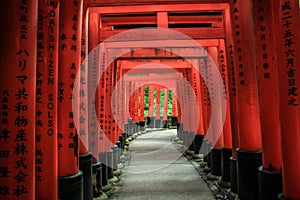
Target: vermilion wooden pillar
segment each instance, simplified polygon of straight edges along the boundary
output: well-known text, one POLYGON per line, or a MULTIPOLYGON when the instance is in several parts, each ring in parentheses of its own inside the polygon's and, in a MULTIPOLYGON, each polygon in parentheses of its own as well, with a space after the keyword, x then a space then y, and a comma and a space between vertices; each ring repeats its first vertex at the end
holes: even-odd
MULTIPOLYGON (((81 86, 80 93, 80 97, 83 99, 80 103, 80 109, 86 119, 84 125, 83 124, 84 131, 79 131, 81 138, 86 140, 84 144, 88 146, 88 150, 92 155, 92 170, 94 178, 95 179, 96 174, 100 173, 101 164, 99 161, 100 144, 103 148, 103 140, 100 140, 100 123, 99 116, 101 111, 100 92, 100 86, 98 82, 98 78, 100 73, 99 60, 100 55, 99 48, 93 49, 98 45, 99 29, 98 31, 99 23, 99 13, 89 13, 88 8, 85 1, 84 3, 83 8, 83 25, 81 47, 81 54, 82 58, 85 58, 85 62, 81 66, 80 82, 81 86), (84 134, 84 137, 81 136, 84 134)), ((96 190, 99 189, 99 181, 95 180, 95 191, 91 190, 93 187, 90 181, 87 184, 91 186, 85 186, 85 193, 98 195, 96 190)), ((88 152, 84 152, 84 148, 81 148, 80 157, 81 161, 87 160, 86 157, 88 157, 88 152)), ((90 199, 92 195, 86 196, 85 194, 85 198, 90 199)), ((84 175, 84 179, 89 179, 89 178, 84 175)), ((81 123, 83 119, 81 116, 81 123)), ((87 170, 90 167, 86 167, 87 170)))
POLYGON ((51 5, 44 1, 39 1, 38 5, 39 9, 38 22, 38 29, 37 40, 38 44, 37 49, 37 60, 36 103, 36 199, 58 199, 58 186, 57 182, 58 176, 57 131, 57 111, 58 107, 57 102, 58 92, 57 88, 58 84, 58 53, 59 43, 58 45, 59 37, 59 1, 54 1, 51 5), (48 188, 50 184, 52 188, 48 188))
POLYGON ((155 87, 156 89, 156 118, 155 127, 157 128, 161 128, 160 112, 161 102, 160 96, 161 90, 161 86, 157 86, 155 87))
POLYGON ((206 84, 204 80, 205 78, 207 81, 208 76, 207 75, 207 67, 205 64, 204 59, 200 59, 199 62, 199 70, 201 74, 201 80, 200 78, 201 88, 202 106, 203 113, 202 111, 203 119, 203 126, 204 136, 206 136, 208 130, 208 126, 209 124, 207 112, 208 112, 208 89, 206 84))
MULTIPOLYGON (((89 149, 92 153, 93 157, 93 163, 97 163, 99 159, 99 148, 102 142, 99 138, 100 131, 98 128, 98 122, 101 126, 101 121, 104 118, 99 116, 103 113, 103 106, 101 103, 101 82, 98 83, 97 75, 100 75, 100 68, 98 64, 99 60, 100 52, 96 50, 93 50, 98 44, 99 31, 97 27, 99 27, 99 22, 100 18, 98 13, 88 13, 88 37, 84 37, 82 41, 83 42, 87 43, 88 48, 82 45, 82 53, 86 51, 89 52, 85 65, 81 66, 81 85, 88 85, 88 91, 86 91, 88 95, 88 103, 85 107, 85 110, 89 109, 88 112, 88 118, 86 122, 88 125, 88 130, 86 134, 89 135, 88 139, 89 149), (96 94, 93 94, 93 88, 96 92, 96 94), (84 76, 85 72, 88 74, 84 76)), ((84 31, 87 31, 83 28, 83 36, 85 36, 84 31)), ((83 109, 81 105, 79 109, 83 109)))
MULTIPOLYGON (((222 149, 224 146, 224 142, 223 131, 220 133, 217 132, 222 124, 222 112, 220 112, 217 117, 213 120, 211 124, 212 124, 213 132, 209 133, 211 134, 211 141, 209 141, 213 144, 210 157, 211 167, 211 173, 214 175, 221 176, 221 155, 222 149)), ((215 81, 217 81, 217 74, 214 73, 213 67, 217 67, 218 69, 218 52, 217 47, 207 47, 207 52, 209 56, 208 65, 208 73, 210 78, 209 83, 211 89, 209 90, 210 94, 211 106, 215 108, 219 106, 220 99, 218 92, 223 93, 223 88, 217 88, 216 85, 215 81)), ((217 109, 217 111, 222 111, 219 109, 217 109)), ((213 115, 213 113, 210 114, 213 115)))
POLYGON ((3 1, 0 10, 0 20, 1 26, 5 28, 0 37, 1 43, 0 52, 1 50, 0 85, 0 95, 1 105, 0 110, 1 114, 0 121, 0 189, 2 199, 19 199, 30 200, 35 199, 35 162, 35 143, 36 89, 36 52, 37 18, 38 14, 37 9, 38 2, 33 0, 29 2, 15 1, 3 1))
POLYGON ((277 49, 276 49, 278 61, 279 100, 281 136, 282 156, 283 190, 284 197, 287 199, 300 199, 300 183, 299 185, 300 175, 299 171, 300 163, 300 134, 299 119, 300 109, 299 92, 300 72, 298 71, 299 67, 300 43, 299 30, 300 26, 299 17, 299 2, 295 0, 278 0, 270 2, 274 13, 273 17, 275 26, 277 29, 276 33, 277 49))
POLYGON ((87 108, 88 102, 88 87, 87 80, 89 80, 88 75, 88 66, 86 65, 82 65, 86 56, 85 53, 86 44, 85 46, 86 31, 85 22, 86 22, 85 18, 87 11, 86 3, 85 1, 82 17, 81 33, 80 48, 80 58, 81 56, 80 63, 80 73, 79 104, 79 127, 77 127, 78 132, 80 137, 79 144, 79 155, 83 155, 88 153, 88 143, 89 139, 88 134, 88 112, 87 108))
POLYGON ((154 128, 154 87, 151 85, 149 85, 148 100, 148 120, 151 120, 147 122, 148 127, 150 128, 154 128))
POLYGON ((282 180, 281 176, 282 164, 280 136, 279 106, 278 75, 278 57, 276 54, 276 43, 275 34, 277 25, 273 23, 274 17, 276 16, 274 12, 269 6, 272 5, 272 1, 252 1, 253 3, 252 9, 254 29, 255 33, 257 71, 259 86, 259 98, 260 108, 261 130, 262 137, 263 161, 263 166, 259 168, 259 196, 261 200, 266 199, 276 199, 278 194, 282 192, 282 180))
MULTIPOLYGON (((138 102, 139 104, 138 97, 139 90, 137 88, 137 91, 136 89, 132 95, 132 99, 131 97, 133 108, 133 122, 137 123, 139 121, 139 117, 138 113, 139 109, 138 102)), ((133 87, 135 87, 135 82, 134 85, 133 87)))
POLYGON ((224 25, 226 37, 225 37, 227 69, 228 77, 228 89, 230 108, 230 119, 231 123, 232 141, 232 156, 230 160, 230 175, 231 191, 235 193, 239 192, 238 191, 237 182, 237 172, 236 161, 237 155, 236 151, 239 147, 238 119, 238 115, 236 101, 236 82, 235 71, 238 67, 235 63, 233 43, 232 27, 232 23, 230 14, 230 10, 228 7, 223 13, 224 21, 224 25))
MULTIPOLYGON (((114 138, 113 131, 112 117, 111 100, 113 78, 112 67, 113 64, 111 64, 111 65, 107 67, 104 73, 106 74, 105 91, 104 103, 105 105, 105 129, 104 129, 106 137, 110 140, 109 141, 113 142, 114 138)), ((111 147, 111 145, 108 141, 105 145, 105 151, 110 151, 111 147)))
POLYGON ((73 113, 79 110, 79 105, 72 105, 72 100, 79 97, 79 91, 75 91, 73 95, 73 88, 76 77, 80 71, 80 53, 82 10, 82 1, 70 1, 68 2, 62 1, 60 8, 60 30, 59 35, 60 35, 59 67, 59 80, 58 89, 59 93, 58 128, 58 154, 59 192, 59 198, 64 199, 64 198, 81 199, 83 198, 82 185, 80 186, 82 179, 82 174, 78 168, 79 155, 78 142, 78 134, 75 125, 74 117, 73 113))
POLYGON ((230 114, 230 98, 229 93, 228 72, 228 68, 226 55, 225 44, 224 40, 219 40, 218 52, 218 56, 219 70, 223 81, 223 85, 224 89, 222 98, 225 100, 226 104, 225 107, 226 105, 225 113, 222 113, 222 115, 225 115, 225 119, 223 129, 223 137, 224 145, 222 150, 221 159, 221 163, 222 181, 226 182, 230 182, 230 158, 232 155, 232 136, 230 114))
POLYGON ((146 129, 144 129, 145 125, 145 112, 144 114, 145 110, 145 88, 144 86, 140 88, 139 108, 140 109, 139 124, 142 132, 143 131, 146 129))
MULTIPOLYGON (((210 92, 209 96, 211 104, 211 106, 217 106, 218 100, 216 99, 218 96, 217 92, 222 92, 222 90, 218 91, 214 85, 214 81, 217 81, 216 74, 213 73, 213 67, 218 67, 218 54, 217 47, 207 47, 207 52, 209 56, 208 63, 208 71, 210 88, 213 88, 208 92, 210 92)), ((224 144, 223 137, 223 132, 220 134, 215 132, 217 128, 217 126, 220 126, 221 124, 221 113, 220 114, 212 123, 213 128, 213 132, 211 140, 213 140, 210 142, 215 142, 215 144, 213 148, 218 149, 219 149, 223 148, 224 144)), ((224 88, 219 88, 222 89, 224 88)))
POLYGON ((261 164, 261 146, 260 123, 257 82, 256 71, 256 58, 254 34, 251 11, 250 9, 252 5, 249 0, 244 1, 240 0, 236 1, 230 2, 232 25, 234 48, 235 65, 237 68, 235 68, 237 96, 237 106, 239 117, 239 144, 240 148, 237 152, 238 180, 239 196, 240 199, 258 199, 258 190, 257 183, 258 179, 257 174, 257 169, 261 164))
MULTIPOLYGON (((200 69, 199 64, 200 66, 199 60, 194 60, 193 66, 191 68, 191 76, 190 83, 192 87, 196 97, 199 111, 198 115, 199 117, 199 121, 197 125, 197 131, 195 134, 193 145, 194 149, 193 149, 196 154, 198 154, 202 145, 202 141, 204 138, 203 118, 203 109, 201 91, 200 71, 200 69), (197 69, 194 68, 197 67, 197 69)), ((195 119, 194 117, 191 119, 195 119)))
POLYGON ((175 94, 175 92, 176 91, 172 90, 172 117, 176 117, 177 115, 177 98, 175 94))

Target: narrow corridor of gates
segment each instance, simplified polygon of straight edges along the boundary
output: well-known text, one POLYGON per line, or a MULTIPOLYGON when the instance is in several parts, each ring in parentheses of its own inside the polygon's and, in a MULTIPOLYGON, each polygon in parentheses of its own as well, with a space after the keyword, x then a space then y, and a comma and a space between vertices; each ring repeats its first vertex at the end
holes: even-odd
POLYGON ((160 198, 158 188, 164 191, 168 199, 181 199, 213 198, 208 189, 217 188, 223 198, 247 200, 300 200, 300 83, 300 33, 299 0, 6 0, 1 2, 0 11, 0 109, 0 200, 58 200, 85 200, 115 198, 160 198), (166 164, 164 159, 171 159, 175 152, 180 152, 186 156, 178 155, 179 160, 158 170, 143 175, 132 171, 146 170, 166 164), (210 186, 206 186, 186 159, 197 163, 195 169, 204 173, 210 186), (113 193, 123 181, 120 193, 113 193), (175 151, 174 147, 180 147, 182 151, 175 151))

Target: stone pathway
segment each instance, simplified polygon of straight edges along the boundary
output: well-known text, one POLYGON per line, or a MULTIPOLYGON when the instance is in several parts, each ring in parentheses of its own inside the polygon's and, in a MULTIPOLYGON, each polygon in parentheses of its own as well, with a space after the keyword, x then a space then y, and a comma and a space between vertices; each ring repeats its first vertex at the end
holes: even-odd
POLYGON ((110 198, 117 200, 125 199, 126 200, 185 200, 215 200, 214 196, 205 182, 201 178, 194 166, 177 150, 171 140, 176 134, 176 130, 165 130, 163 131, 159 131, 147 133, 140 136, 133 140, 129 147, 129 159, 128 163, 123 170, 122 181, 122 187, 110 198))

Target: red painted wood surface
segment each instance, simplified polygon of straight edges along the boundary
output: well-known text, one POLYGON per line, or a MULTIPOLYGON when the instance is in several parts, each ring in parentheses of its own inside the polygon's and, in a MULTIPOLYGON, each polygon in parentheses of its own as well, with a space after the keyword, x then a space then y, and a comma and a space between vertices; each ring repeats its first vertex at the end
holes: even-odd
POLYGON ((37 60, 36 103, 36 172, 36 199, 57 199, 58 191, 58 186, 57 182, 58 176, 58 160, 57 137, 58 86, 58 60, 59 38, 59 1, 54 1, 52 5, 48 4, 44 1, 39 1, 38 6, 38 31, 37 40, 38 44, 37 51, 37 60), (49 189, 49 185, 53 186, 49 189))
POLYGON ((225 101, 225 105, 222 106, 226 106, 225 113, 222 113, 222 115, 225 115, 225 119, 223 127, 223 132, 224 148, 231 149, 232 147, 232 131, 231 127, 230 110, 230 103, 229 89, 228 74, 228 70, 225 46, 225 44, 224 40, 220 40, 219 42, 218 53, 218 59, 219 69, 222 79, 224 88, 222 97, 225 101))
POLYGON ((280 102, 279 108, 280 112, 281 140, 282 152, 283 184, 284 196, 288 199, 300 199, 300 184, 298 184, 300 179, 299 166, 300 168, 300 146, 299 109, 299 94, 298 89, 300 78, 300 74, 298 70, 300 48, 299 41, 300 43, 299 32, 300 28, 299 9, 298 1, 294 0, 277 0, 272 2, 272 8, 274 11, 273 21, 277 29, 276 34, 278 61, 279 98, 280 102))
MULTIPOLYGON (((207 65, 208 69, 209 80, 210 96, 210 101, 211 107, 219 108, 219 102, 220 102, 219 95, 218 93, 222 92, 221 88, 217 88, 215 81, 217 81, 217 75, 213 68, 218 67, 218 52, 217 47, 209 47, 208 46, 207 51, 209 57, 207 65)), ((214 143, 213 149, 214 148, 223 148, 224 146, 224 141, 223 130, 221 130, 221 133, 218 133, 219 129, 222 124, 222 111, 219 109, 214 110, 214 112, 218 112, 218 113, 217 117, 212 120, 211 123, 212 128, 212 132, 210 132, 210 138, 212 143, 214 143)), ((214 115, 213 114, 211 109, 211 111, 210 116, 214 115)))
POLYGON ((148 117, 154 117, 154 86, 149 85, 151 86, 149 86, 148 101, 149 101, 148 104, 148 117))
POLYGON ((1 26, 5 28, 0 37, 1 43, 0 75, 1 79, 0 90, 0 94, 1 104, 0 109, 1 113, 0 122, 0 183, 1 199, 21 199, 28 200, 35 199, 35 161, 35 143, 36 89, 36 55, 37 15, 38 17, 37 1, 32 1, 28 2, 16 1, 3 1, 0 10, 0 14, 1 26))
POLYGON ((225 35, 226 33, 225 43, 227 67, 228 79, 228 87, 229 92, 228 93, 229 95, 230 113, 231 129, 232 133, 232 152, 233 158, 237 157, 236 149, 240 148, 239 147, 239 140, 238 119, 238 114, 236 102, 236 83, 235 70, 237 70, 237 66, 233 63, 235 62, 234 53, 232 33, 232 23, 230 14, 230 10, 229 8, 225 10, 223 15, 224 19, 225 35))
POLYGON ((59 31, 60 39, 59 43, 60 48, 59 55, 59 83, 58 87, 59 91, 58 118, 58 158, 58 170, 59 176, 70 176, 78 173, 78 133, 76 129, 74 120, 79 120, 74 118, 74 112, 79 110, 79 105, 72 105, 72 100, 79 97, 79 91, 75 91, 73 95, 73 88, 76 77, 80 71, 80 60, 81 62, 80 53, 81 36, 82 6, 82 1, 70 2, 62 1, 60 5, 60 33, 59 31))
POLYGON ((262 1, 264 2, 253 1, 252 9, 254 29, 255 33, 256 51, 257 73, 259 85, 259 97, 262 140, 263 160, 263 168, 272 171, 281 172, 282 164, 280 137, 279 105, 278 76, 278 58, 280 59, 276 54, 276 41, 275 34, 276 30, 273 22, 274 18, 274 11, 268 7, 273 3, 270 1, 262 1))
POLYGON ((145 121, 145 115, 144 113, 145 109, 144 111, 145 105, 145 88, 144 86, 140 88, 140 100, 139 104, 140 102, 139 106, 140 110, 139 121, 145 121))
MULTIPOLYGON (((88 106, 89 105, 88 98, 88 85, 87 81, 91 79, 88 76, 88 67, 87 65, 83 66, 82 63, 85 61, 88 45, 86 45, 86 40, 87 36, 86 31, 87 31, 86 24, 87 6, 86 1, 83 2, 81 30, 80 53, 81 60, 80 61, 80 78, 79 83, 80 81, 79 94, 79 123, 77 129, 77 130, 79 134, 79 154, 82 155, 88 153, 89 149, 89 132, 88 128, 89 124, 88 119, 88 111, 89 113, 88 106)), ((94 108, 94 112, 95 114, 95 110, 94 108)), ((94 161, 96 161, 95 158, 94 161)))
MULTIPOLYGON (((87 120, 85 124, 88 124, 88 126, 86 134, 88 134, 88 147, 93 156, 93 163, 96 163, 99 159, 99 152, 103 152, 104 148, 103 131, 99 128, 103 125, 104 103, 101 94, 103 94, 102 82, 97 80, 98 74, 100 77, 100 72, 101 68, 99 65, 99 58, 100 54, 99 49, 94 49, 98 44, 98 35, 99 33, 97 28, 99 25, 99 14, 95 13, 88 13, 88 33, 87 37, 83 38, 83 42, 86 42, 87 48, 80 50, 83 52, 88 51, 87 59, 83 66, 81 66, 81 79, 85 80, 84 82, 80 81, 83 86, 87 85, 88 92, 86 90, 87 95, 87 99, 88 103, 85 108, 88 112, 87 120), (96 90, 96 94, 92 92, 96 90)), ((83 28, 83 36, 85 36, 84 30, 83 28)))
POLYGON ((160 113, 161 101, 160 96, 161 90, 161 86, 157 86, 155 87, 156 91, 156 119, 160 119, 160 113))
POLYGON ((249 1, 237 1, 235 2, 231 2, 231 10, 232 28, 234 45, 234 60, 237 67, 235 71, 236 78, 237 102, 237 107, 239 115, 239 145, 241 150, 248 151, 260 151, 261 149, 260 119, 259 112, 258 93, 256 71, 255 45, 252 18, 250 8, 249 1))
POLYGON ((191 70, 191 85, 193 88, 195 95, 197 99, 197 101, 199 112, 199 121, 197 130, 196 134, 202 134, 204 133, 203 122, 203 109, 201 91, 201 84, 200 77, 201 77, 199 65, 199 61, 196 61, 192 67, 191 70), (196 69, 195 70, 195 65, 198 68, 196 69))

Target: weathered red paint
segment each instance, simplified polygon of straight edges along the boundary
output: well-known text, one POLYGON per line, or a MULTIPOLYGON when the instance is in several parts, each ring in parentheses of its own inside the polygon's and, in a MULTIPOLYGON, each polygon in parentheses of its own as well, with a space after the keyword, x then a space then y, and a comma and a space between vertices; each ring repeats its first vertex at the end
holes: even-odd
POLYGON ((298 87, 300 80, 299 66, 300 47, 299 43, 300 41, 299 32, 300 28, 299 15, 299 5, 297 0, 288 1, 280 0, 270 2, 274 11, 274 22, 277 29, 276 34, 277 47, 276 51, 278 55, 279 104, 280 114, 281 138, 282 154, 283 163, 282 161, 283 185, 284 196, 288 199, 300 199, 300 184, 298 184, 300 180, 300 175, 299 171, 300 163, 300 135, 299 116, 300 112, 298 87))
POLYGON ((259 96, 260 110, 261 130, 263 157, 263 168, 275 172, 281 172, 282 164, 280 137, 279 105, 278 76, 278 57, 276 54, 276 41, 274 31, 276 31, 273 21, 274 19, 274 12, 272 9, 268 9, 272 2, 270 1, 263 1, 261 2, 253 1, 252 12, 255 35, 256 53, 257 71, 259 86, 259 96), (260 28, 262 27, 267 27, 264 29, 260 28))
MULTIPOLYGON (((214 72, 213 67, 219 66, 218 65, 218 54, 217 47, 207 47, 207 52, 209 57, 208 62, 208 68, 209 82, 210 88, 212 88, 213 89, 209 91, 211 107, 215 106, 217 107, 221 105, 218 105, 219 100, 217 99, 219 94, 216 93, 219 92, 223 92, 217 88, 216 88, 214 83, 217 79, 217 74, 213 73, 214 72)), ((224 143, 223 130, 221 133, 217 133, 218 129, 219 131, 219 126, 222 125, 222 112, 218 114, 218 115, 211 123, 213 132, 210 133, 210 135, 209 139, 211 139, 211 142, 215 143, 213 147, 219 149, 224 147, 224 143)), ((210 115, 212 115, 211 111, 210 110, 210 115)))
POLYGON ((37 76, 36 93, 37 97, 36 106, 36 165, 36 199, 57 199, 58 193, 58 186, 57 182, 58 176, 58 160, 57 137, 58 86, 58 60, 59 38, 59 1, 57 0, 52 2, 53 4, 51 5, 44 1, 39 1, 38 6, 38 33, 37 64, 37 76), (43 35, 45 37, 39 37, 39 35, 43 35), (48 188, 50 184, 52 187, 48 188))
POLYGON ((0 133, 0 166, 1 170, 0 177, 1 199, 22 199, 26 200, 35 199, 35 152, 35 140, 36 92, 36 55, 37 15, 38 17, 37 1, 33 0, 25 4, 21 1, 6 1, 2 2, 0 16, 1 26, 5 28, 0 37, 1 42, 0 77, 1 82, 0 87, 1 110, 0 133), (23 9, 25 5, 27 9, 23 9))
POLYGON ((139 104, 140 102, 139 106, 140 110, 139 121, 145 121, 144 109, 145 105, 145 97, 144 99, 145 95, 145 87, 141 87, 140 90, 140 100, 139 104))
POLYGON ((239 129, 239 146, 241 150, 253 152, 261 150, 261 137, 258 95, 257 79, 256 74, 256 64, 254 35, 253 28, 252 17, 250 13, 249 1, 236 1, 234 4, 232 1, 230 6, 231 10, 232 28, 234 45, 234 60, 236 68, 235 71, 236 83, 237 107, 239 119, 238 125, 239 129))
POLYGON ((59 69, 59 83, 58 88, 59 92, 58 117, 58 148, 59 146, 58 155, 58 170, 59 176, 70 176, 78 173, 78 134, 76 129, 74 120, 79 120, 74 118, 73 113, 74 112, 79 110, 79 105, 72 105, 72 99, 79 98, 79 91, 75 91, 73 95, 73 88, 76 77, 78 74, 81 61, 80 56, 81 29, 82 13, 82 1, 76 1, 76 3, 70 1, 68 2, 62 1, 60 7, 60 29, 59 36, 60 34, 59 69))
POLYGON ((232 135, 231 128, 230 109, 230 100, 229 91, 228 74, 228 70, 225 46, 225 44, 224 40, 219 40, 218 53, 218 61, 220 73, 223 81, 223 85, 224 89, 222 97, 225 101, 225 105, 223 106, 226 106, 225 113, 222 113, 222 115, 225 115, 225 119, 223 128, 223 132, 224 148, 229 149, 233 148, 232 147, 232 135))
POLYGON ((232 25, 230 13, 230 9, 228 7, 224 12, 223 16, 224 18, 224 24, 226 37, 225 38, 225 43, 227 67, 228 79, 228 88, 229 99, 231 128, 232 134, 232 154, 233 158, 237 157, 236 149, 240 148, 239 147, 239 140, 238 119, 238 115, 236 101, 236 84, 235 71, 237 67, 234 63, 234 51, 232 33, 232 29, 231 27, 232 25))

